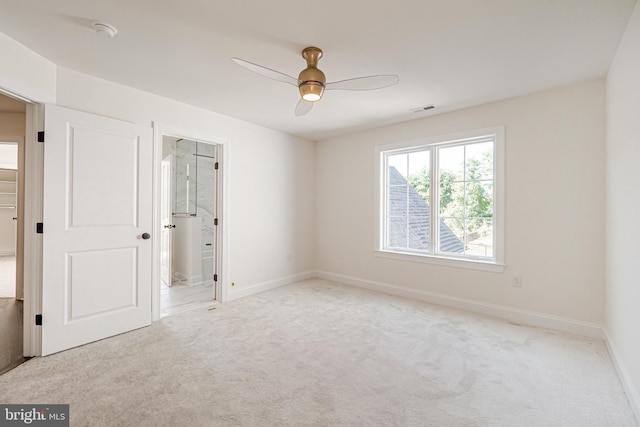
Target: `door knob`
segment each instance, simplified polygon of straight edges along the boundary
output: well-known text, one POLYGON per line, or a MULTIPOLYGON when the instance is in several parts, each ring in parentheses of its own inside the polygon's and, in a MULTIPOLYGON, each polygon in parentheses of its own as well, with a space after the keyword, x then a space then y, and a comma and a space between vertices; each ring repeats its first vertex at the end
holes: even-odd
POLYGON ((143 233, 141 237, 146 240, 151 238, 151 235, 150 234, 145 232, 146 233, 143 233))

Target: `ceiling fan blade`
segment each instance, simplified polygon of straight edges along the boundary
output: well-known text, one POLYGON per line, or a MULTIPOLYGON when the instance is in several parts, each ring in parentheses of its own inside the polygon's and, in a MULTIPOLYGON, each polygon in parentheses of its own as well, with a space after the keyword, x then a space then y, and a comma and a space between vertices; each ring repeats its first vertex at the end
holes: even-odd
POLYGON ((399 82, 399 75, 373 75, 375 76, 370 76, 355 78, 333 82, 326 84, 325 90, 343 90, 360 91, 380 89, 394 85, 399 82))
POLYGON ((246 68, 249 70, 268 78, 290 84, 297 87, 298 85, 298 79, 283 73, 241 59, 233 57, 231 58, 233 62, 246 68))
POLYGON ((302 116, 306 114, 312 110, 313 106, 314 103, 312 102, 305 101, 304 99, 300 99, 296 106, 295 110, 295 114, 297 117, 302 116))

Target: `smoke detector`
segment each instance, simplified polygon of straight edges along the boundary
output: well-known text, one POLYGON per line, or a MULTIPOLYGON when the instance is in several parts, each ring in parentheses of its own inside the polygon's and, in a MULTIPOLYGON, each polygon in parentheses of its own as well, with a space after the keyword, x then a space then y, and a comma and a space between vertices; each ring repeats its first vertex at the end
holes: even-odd
POLYGON ((118 32, 117 28, 113 25, 109 23, 102 21, 94 21, 91 25, 98 35, 99 36, 105 38, 113 38, 118 32))

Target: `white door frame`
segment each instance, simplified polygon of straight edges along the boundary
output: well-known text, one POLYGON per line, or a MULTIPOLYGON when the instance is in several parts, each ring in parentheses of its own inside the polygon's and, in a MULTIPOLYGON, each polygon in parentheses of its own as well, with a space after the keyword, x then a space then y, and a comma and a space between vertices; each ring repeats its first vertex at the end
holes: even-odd
POLYGON ((42 234, 37 234, 35 224, 43 221, 43 192, 44 150, 42 143, 37 142, 37 133, 44 130, 44 106, 40 104, 26 104, 25 168, 29 173, 24 176, 24 309, 23 350, 25 356, 41 356, 41 327, 35 325, 35 315, 41 313, 42 279, 42 234))
MULTIPOLYGON (((228 230, 228 204, 229 151, 230 145, 228 140, 199 131, 174 127, 163 123, 153 122, 154 139, 153 162, 153 235, 161 236, 161 199, 160 195, 161 187, 162 136, 181 138, 217 145, 217 154, 220 159, 217 186, 219 231, 216 235, 217 242, 216 261, 219 268, 218 272, 217 293, 221 302, 227 300, 229 283, 227 276, 229 247, 228 230)), ((160 291, 161 282, 160 277, 160 239, 153 239, 152 302, 152 320, 159 320, 161 316, 160 291)))

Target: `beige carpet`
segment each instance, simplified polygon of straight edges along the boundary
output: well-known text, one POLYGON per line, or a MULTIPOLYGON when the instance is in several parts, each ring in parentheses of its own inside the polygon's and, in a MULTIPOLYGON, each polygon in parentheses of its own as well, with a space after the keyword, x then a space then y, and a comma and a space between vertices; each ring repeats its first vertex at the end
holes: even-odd
POLYGON ((72 426, 123 426, 553 426, 635 426, 634 418, 603 342, 547 330, 514 325, 499 320, 317 280, 311 280, 216 306, 216 310, 196 310, 165 318, 150 327, 48 357, 33 359, 0 377, 0 400, 4 403, 70 403, 72 426))

